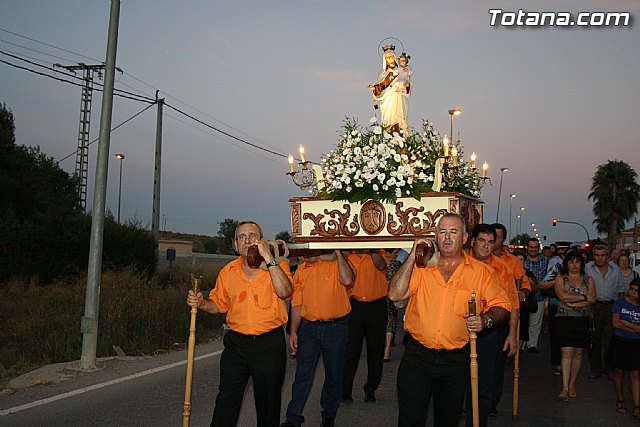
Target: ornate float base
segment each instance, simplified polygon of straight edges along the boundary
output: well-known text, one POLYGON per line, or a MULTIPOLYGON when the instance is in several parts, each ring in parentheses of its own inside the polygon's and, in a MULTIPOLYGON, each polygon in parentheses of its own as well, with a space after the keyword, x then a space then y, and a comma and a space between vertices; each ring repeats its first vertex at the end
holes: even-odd
POLYGON ((365 249, 410 247, 415 237, 434 237, 436 224, 441 216, 448 212, 458 213, 464 217, 468 231, 483 221, 483 202, 458 193, 437 193, 424 193, 419 201, 411 197, 399 198, 395 204, 383 203, 373 200, 369 200, 362 203, 353 203, 333 201, 312 197, 290 198, 292 237, 290 247, 304 249, 365 249))

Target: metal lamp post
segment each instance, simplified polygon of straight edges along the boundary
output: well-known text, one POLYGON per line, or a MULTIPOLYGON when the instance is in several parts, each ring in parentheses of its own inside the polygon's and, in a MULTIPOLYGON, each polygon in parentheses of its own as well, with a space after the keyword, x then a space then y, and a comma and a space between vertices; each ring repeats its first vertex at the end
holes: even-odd
POLYGON ((119 176, 119 182, 118 203, 118 210, 117 219, 118 223, 120 223, 121 217, 121 203, 122 181, 122 176, 123 160, 125 159, 125 155, 121 153, 118 153, 114 156, 120 161, 119 176))
MULTIPOLYGON (((516 194, 510 194, 509 204, 510 206, 509 221, 509 225, 508 236, 510 239, 510 235, 512 226, 512 201, 516 196, 516 194)), ((510 240, 507 240, 507 242, 510 242, 510 240)))
POLYGON ((510 170, 506 167, 501 167, 503 168, 500 168, 501 173, 500 177, 499 194, 497 208, 496 217, 496 221, 494 222, 498 223, 499 221, 499 215, 501 199, 501 194, 503 178, 504 172, 508 172, 510 170))
POLYGON ((452 146, 454 144, 455 140, 453 133, 454 123, 454 116, 460 115, 463 111, 460 109, 454 108, 456 109, 452 109, 448 110, 449 115, 450 113, 451 119, 451 126, 450 130, 451 134, 450 133, 451 142, 452 146))
POLYGON ((519 221, 519 227, 518 225, 519 233, 518 231, 519 239, 519 244, 521 244, 521 240, 520 242, 522 231, 521 225, 522 221, 523 213, 525 210, 525 208, 524 207, 520 207, 519 210, 520 210, 519 221))

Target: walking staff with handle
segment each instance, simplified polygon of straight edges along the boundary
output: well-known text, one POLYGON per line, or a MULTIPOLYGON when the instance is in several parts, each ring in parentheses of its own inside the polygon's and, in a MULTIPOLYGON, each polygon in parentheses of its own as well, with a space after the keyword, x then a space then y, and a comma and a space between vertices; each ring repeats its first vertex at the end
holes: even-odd
MULTIPOLYGON (((195 305, 191 307, 190 332, 188 342, 188 355, 184 403, 183 410, 183 427, 189 427, 190 422, 191 402, 191 394, 195 345, 196 320, 198 308, 195 305)), ((191 277, 192 291, 197 295, 200 290, 202 279, 202 275, 196 278, 192 272, 191 277)))
MULTIPOLYGON (((479 427, 479 411, 478 388, 478 369, 477 356, 478 358, 477 349, 477 336, 475 331, 470 331, 470 364, 471 382, 472 404, 473 427, 479 427)), ((476 296, 475 292, 471 294, 471 298, 468 303, 469 307, 469 316, 477 316, 476 303, 476 296)))
MULTIPOLYGON (((519 400, 519 372, 520 350, 520 319, 518 318, 517 326, 516 331, 516 352, 514 360, 514 365, 513 376, 514 380, 513 397, 513 412, 512 416, 514 423, 517 419, 519 400)), ((523 281, 523 277, 516 280, 516 284, 518 292, 520 292, 522 283, 523 281)))

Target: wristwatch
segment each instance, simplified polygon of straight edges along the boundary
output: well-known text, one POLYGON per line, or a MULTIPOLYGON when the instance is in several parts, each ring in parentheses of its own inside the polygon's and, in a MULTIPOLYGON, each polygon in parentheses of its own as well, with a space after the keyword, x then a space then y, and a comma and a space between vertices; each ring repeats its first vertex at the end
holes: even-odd
POLYGON ((270 262, 266 264, 267 268, 272 268, 270 267, 278 266, 279 264, 279 263, 275 258, 270 261, 270 262))
POLYGON ((484 318, 486 322, 486 326, 484 326, 488 329, 492 328, 493 324, 493 322, 491 318, 487 315, 484 315, 483 318, 484 318))

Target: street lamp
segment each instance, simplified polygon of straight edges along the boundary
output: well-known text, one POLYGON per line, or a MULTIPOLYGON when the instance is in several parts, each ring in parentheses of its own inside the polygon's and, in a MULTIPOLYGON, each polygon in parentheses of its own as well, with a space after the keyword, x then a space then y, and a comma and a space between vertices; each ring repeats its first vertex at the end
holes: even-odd
POLYGON ((522 231, 521 225, 523 214, 523 213, 525 210, 525 208, 521 206, 519 209, 520 211, 520 215, 518 216, 519 220, 518 230, 520 231, 518 232, 519 238, 519 244, 521 241, 520 242, 522 231))
MULTIPOLYGON (((516 196, 516 194, 510 194, 509 202, 510 206, 509 222, 509 226, 508 235, 510 237, 511 230, 512 224, 512 201, 516 196)), ((510 242, 510 240, 506 240, 509 242, 510 242)))
POLYGON ((451 132, 450 136, 452 145, 454 144, 455 140, 453 133, 454 123, 454 116, 460 115, 463 111, 460 109, 454 108, 456 109, 452 109, 448 110, 449 115, 450 113, 451 119, 451 126, 450 130, 451 132))
POLYGON ((506 167, 501 167, 503 168, 500 168, 501 173, 500 178, 499 193, 497 209, 496 216, 496 221, 494 222, 498 223, 499 221, 499 214, 501 198, 501 194, 503 178, 504 172, 508 172, 510 170, 506 167))
POLYGON ((118 212, 117 219, 118 223, 120 223, 121 203, 122 178, 122 174, 123 160, 125 159, 125 155, 121 153, 116 153, 115 156, 120 162, 119 175, 119 183, 118 204, 118 212))

